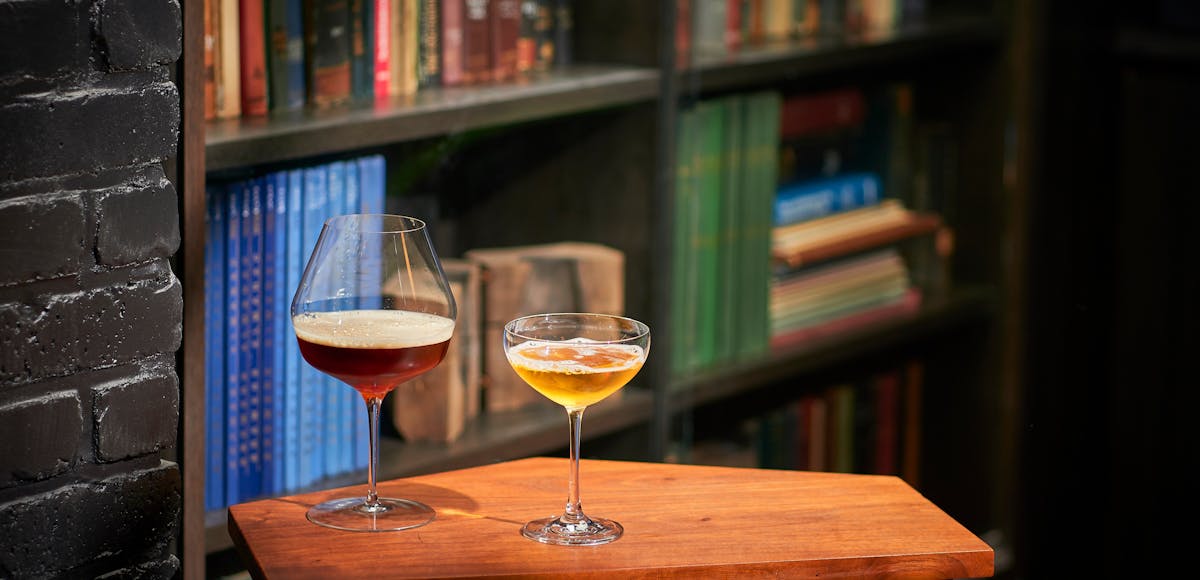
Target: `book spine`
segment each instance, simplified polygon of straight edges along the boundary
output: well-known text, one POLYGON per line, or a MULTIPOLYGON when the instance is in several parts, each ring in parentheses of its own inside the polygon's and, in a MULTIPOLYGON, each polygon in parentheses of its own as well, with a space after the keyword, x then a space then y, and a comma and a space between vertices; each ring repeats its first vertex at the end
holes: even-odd
MULTIPOLYGON (((366 468, 369 450, 369 430, 368 417, 364 407, 364 401, 355 389, 340 388, 344 402, 345 413, 349 413, 344 419, 349 428, 345 438, 349 443, 350 450, 345 459, 350 470, 366 468)), ((344 214, 363 213, 363 190, 364 186, 360 158, 345 163, 345 195, 344 214)), ((370 301, 362 301, 362 292, 372 292, 371 286, 364 278, 355 277, 351 290, 358 301, 355 307, 366 309, 370 301)))
POLYGON ((224 214, 225 200, 219 187, 209 186, 206 192, 206 206, 207 212, 205 262, 205 333, 206 345, 205 349, 206 459, 205 511, 221 509, 225 506, 224 485, 224 398, 225 326, 224 273, 226 260, 224 239, 226 235, 224 214))
POLYGON ((553 65, 558 66, 565 66, 573 63, 573 52, 572 47, 574 32, 574 15, 573 0, 555 0, 554 9, 554 41, 555 45, 553 65))
POLYGON ((275 454, 277 466, 273 473, 276 493, 287 491, 288 448, 286 418, 289 392, 287 387, 289 378, 286 353, 288 342, 295 342, 288 326, 291 294, 287 281, 287 270, 286 261, 288 232, 287 227, 289 185, 287 172, 280 171, 273 174, 275 201, 273 251, 275 265, 273 278, 274 322, 272 329, 274 340, 274 347, 271 352, 274 358, 275 380, 274 428, 276 445, 275 454))
POLYGON ((349 101, 351 94, 351 37, 350 12, 346 0, 306 0, 308 8, 305 12, 307 18, 306 27, 307 86, 309 103, 318 107, 325 107, 349 101))
POLYGON ((464 0, 441 0, 441 13, 442 29, 441 33, 442 49, 442 85, 447 86, 454 86, 460 84, 464 81, 464 61, 463 45, 464 33, 464 0))
POLYGON ((463 81, 467 84, 488 82, 491 76, 491 45, 490 0, 465 0, 463 19, 463 81))
POLYGON ((204 120, 212 120, 216 118, 217 106, 216 102, 217 82, 217 48, 216 29, 219 17, 217 13, 218 0, 204 0, 203 30, 204 94, 204 120))
POLYGON ((442 29, 441 16, 441 2, 437 0, 419 0, 418 29, 419 36, 418 57, 418 88, 435 87, 441 85, 442 65, 441 33, 442 29))
POLYGON ((537 17, 534 26, 536 45, 536 56, 533 68, 538 71, 547 71, 555 61, 556 54, 554 29, 554 0, 537 0, 537 17))
MULTIPOLYGON (((301 415, 302 419, 301 434, 301 477, 304 485, 311 485, 326 475, 324 448, 325 435, 324 428, 325 415, 324 380, 322 374, 310 365, 304 364, 302 368, 301 397, 301 415)), ((306 263, 310 259, 323 225, 327 203, 326 191, 327 175, 326 167, 322 165, 305 169, 303 243, 302 256, 306 263)))
POLYGON ((741 215, 746 194, 742 189, 744 120, 743 115, 743 96, 736 95, 722 98, 724 124, 721 157, 721 186, 719 193, 718 237, 716 241, 717 263, 717 295, 716 299, 717 329, 714 333, 716 363, 734 359, 738 344, 743 340, 741 319, 737 314, 737 307, 743 300, 742 283, 745 279, 740 268, 741 264, 737 254, 737 241, 742 235, 741 215))
POLYGON ((282 111, 295 110, 303 107, 305 98, 304 87, 303 56, 303 20, 301 0, 269 0, 267 6, 269 55, 268 66, 269 106, 271 111, 282 111))
POLYGON ((517 42, 520 30, 520 6, 518 0, 491 0, 489 11, 491 49, 491 80, 500 81, 505 81, 514 77, 517 71, 517 42))
POLYGON ((281 486, 277 485, 276 468, 281 467, 277 459, 277 452, 280 448, 275 422, 278 410, 275 406, 281 399, 277 390, 277 375, 282 370, 275 365, 276 338, 275 333, 275 274, 278 269, 275 260, 275 236, 276 230, 275 217, 277 201, 273 174, 262 177, 262 190, 261 297, 261 317, 259 350, 261 390, 261 450, 262 468, 261 495, 269 496, 281 491, 281 486))
MULTIPOLYGON (((324 376, 324 390, 322 394, 326 401, 325 440, 325 455, 326 475, 340 474, 349 470, 349 460, 351 456, 351 419, 347 414, 346 386, 332 376, 324 376)), ((345 185, 346 162, 336 161, 327 165, 327 194, 326 219, 344 214, 346 198, 345 185)))
POLYGON ((693 243, 696 247, 697 259, 698 338, 697 367, 709 366, 716 360, 718 321, 718 289, 720 285, 720 276, 718 258, 718 246, 720 235, 721 190, 723 186, 722 167, 722 150, 725 139, 725 104, 720 101, 710 101, 701 104, 697 109, 701 114, 697 173, 699 217, 696 238, 693 243))
POLYGON ((744 0, 725 0, 726 2, 723 40, 725 49, 730 52, 735 52, 739 50, 743 43, 741 18, 742 14, 741 6, 744 0))
POLYGON ((864 92, 857 88, 845 88, 788 97, 783 103, 781 126, 781 139, 790 139, 859 126, 865 121, 867 107, 864 92))
POLYGON ((241 116, 241 71, 239 9, 239 0, 215 0, 220 3, 217 9, 218 23, 216 30, 217 45, 216 64, 217 81, 216 90, 216 116, 223 119, 241 116))
POLYGON ((374 18, 374 28, 372 36, 374 54, 373 58, 374 68, 374 95, 376 99, 385 99, 390 93, 390 79, 391 37, 392 17, 391 0, 371 0, 374 4, 373 14, 374 18))
POLYGON ((686 69, 691 61, 693 45, 692 32, 693 0, 676 0, 676 7, 677 13, 674 37, 676 56, 676 69, 681 70, 686 69))
POLYGON ((239 29, 241 104, 242 114, 246 116, 259 116, 267 114, 268 108, 267 73, 266 68, 267 50, 264 35, 266 24, 264 17, 264 6, 262 0, 239 0, 239 29))
POLYGON ((374 100, 374 63, 373 40, 374 0, 349 0, 350 10, 351 54, 351 95, 354 100, 368 102, 374 100))
POLYGON ((244 460, 239 444, 240 432, 240 419, 239 397, 241 380, 241 311, 242 307, 241 288, 242 283, 241 268, 241 232, 242 194, 240 182, 227 185, 226 194, 226 277, 224 302, 226 306, 225 329, 226 333, 225 348, 225 413, 225 501, 227 505, 238 503, 243 499, 239 492, 240 463, 244 460))
POLYGON ((244 181, 242 224, 242 285, 241 289, 242 309, 240 314, 242 345, 240 370, 242 386, 239 396, 239 423, 242 427, 239 448, 245 451, 245 463, 241 465, 239 492, 244 500, 254 498, 261 494, 263 466, 262 461, 262 366, 261 353, 262 331, 262 182, 256 178, 244 181))
POLYGON ((286 338, 284 344, 286 385, 285 390, 285 450, 286 456, 285 487, 288 492, 300 489, 304 483, 300 471, 302 460, 301 450, 302 406, 301 392, 302 370, 306 365, 302 359, 290 317, 290 298, 299 286, 304 264, 303 230, 304 172, 296 169, 287 171, 286 236, 285 298, 284 305, 286 338))
POLYGON ((882 200, 882 184, 878 175, 868 172, 858 172, 821 179, 810 180, 792 184, 780 189, 776 195, 773 208, 773 223, 777 226, 783 226, 877 204, 882 200))
POLYGON ((537 17, 537 0, 520 0, 520 23, 517 44, 517 56, 516 67, 518 73, 525 73, 534 69, 537 55, 537 42, 535 32, 537 17))

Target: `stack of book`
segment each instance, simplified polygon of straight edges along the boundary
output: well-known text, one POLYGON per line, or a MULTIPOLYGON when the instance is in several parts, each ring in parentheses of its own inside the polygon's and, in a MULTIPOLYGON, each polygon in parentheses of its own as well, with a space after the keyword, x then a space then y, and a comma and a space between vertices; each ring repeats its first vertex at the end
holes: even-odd
POLYGON ((770 345, 776 349, 840 333, 915 312, 922 298, 898 245, 909 238, 936 233, 943 224, 936 214, 911 211, 898 198, 885 196, 888 183, 897 183, 890 173, 891 155, 907 146, 906 124, 896 119, 906 115, 910 100, 907 87, 892 87, 868 98, 855 88, 792 96, 783 102, 781 173, 789 181, 776 192, 770 248, 773 270, 770 286, 770 345))
POLYGON ((411 96, 422 88, 501 82, 571 61, 572 0, 205 0, 205 110, 207 119, 266 115, 273 112, 411 96))
POLYGON ((368 457, 367 413, 361 397, 354 391, 303 363, 290 323, 290 302, 326 218, 349 213, 383 213, 385 189, 385 158, 372 156, 277 172, 223 184, 209 184, 206 194, 205 332, 206 348, 206 510, 215 510, 241 501, 303 489, 326 477, 366 468, 368 457))

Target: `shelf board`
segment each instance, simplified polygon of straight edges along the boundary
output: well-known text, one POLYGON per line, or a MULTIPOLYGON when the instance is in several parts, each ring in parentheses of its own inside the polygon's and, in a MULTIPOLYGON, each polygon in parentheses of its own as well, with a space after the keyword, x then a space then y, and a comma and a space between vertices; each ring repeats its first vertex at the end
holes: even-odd
POLYGON ((944 56, 952 51, 970 48, 980 48, 996 44, 1002 34, 1002 25, 993 17, 979 16, 904 26, 899 29, 868 34, 820 36, 791 41, 780 41, 745 47, 738 51, 718 57, 700 57, 682 74, 695 78, 700 92, 712 92, 825 74, 871 66, 891 66, 932 57, 944 56))
POLYGON ((370 106, 350 106, 324 110, 306 110, 288 114, 212 121, 206 124, 206 170, 214 171, 281 162, 506 124, 536 120, 657 99, 660 75, 653 69, 626 66, 581 64, 522 78, 514 82, 475 86, 424 89, 409 98, 398 97, 370 106))
POLYGON ((952 292, 946 298, 928 300, 917 314, 874 325, 870 327, 809 342, 783 350, 775 351, 758 359, 722 365, 717 369, 702 371, 673 381, 669 388, 671 413, 679 413, 710 403, 751 392, 783 379, 820 371, 893 346, 937 333, 969 320, 985 317, 992 309, 993 294, 985 288, 968 288, 952 292))
MULTIPOLYGON (((462 435, 452 443, 407 443, 393 438, 381 437, 379 468, 379 481, 439 472, 538 455, 566 448, 569 443, 566 412, 559 406, 541 405, 517 410, 482 414, 468 426, 462 435)), ((653 414, 653 397, 648 390, 631 387, 625 389, 620 398, 603 401, 586 411, 582 434, 585 441, 648 422, 653 414)), ((233 547, 226 528, 226 509, 207 512, 206 517, 206 553, 213 553, 233 547)), ((364 470, 328 478, 317 485, 294 492, 302 493, 363 483, 365 490, 366 474, 364 470)))

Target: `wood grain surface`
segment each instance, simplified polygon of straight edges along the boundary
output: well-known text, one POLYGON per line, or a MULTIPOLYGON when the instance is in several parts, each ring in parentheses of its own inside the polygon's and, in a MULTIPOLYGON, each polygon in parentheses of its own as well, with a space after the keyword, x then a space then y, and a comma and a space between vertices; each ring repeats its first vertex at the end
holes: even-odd
POLYGON ((257 578, 435 578, 502 577, 543 578, 817 577, 946 578, 985 577, 993 575, 993 552, 990 547, 897 477, 593 460, 582 461, 581 490, 585 513, 619 520, 626 535, 608 545, 580 547, 543 545, 520 536, 519 528, 528 520, 561 512, 566 496, 567 459, 532 458, 380 483, 380 496, 404 497, 426 502, 438 512, 435 521, 418 529, 382 533, 342 532, 310 524, 304 515, 309 506, 329 498, 365 493, 365 485, 230 506, 229 531, 250 572, 257 578))

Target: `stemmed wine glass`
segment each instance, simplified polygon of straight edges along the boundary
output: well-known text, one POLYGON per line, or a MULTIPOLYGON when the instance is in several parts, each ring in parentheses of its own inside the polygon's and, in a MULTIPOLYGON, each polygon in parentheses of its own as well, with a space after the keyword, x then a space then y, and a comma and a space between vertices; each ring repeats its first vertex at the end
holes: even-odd
POLYGON ((442 361, 455 328, 456 304, 424 222, 412 217, 377 214, 352 214, 326 220, 291 305, 291 317, 302 356, 312 367, 355 388, 365 401, 369 418, 370 449, 367 496, 329 500, 309 508, 306 518, 319 525, 348 531, 389 531, 417 527, 434 520, 434 509, 415 500, 378 497, 376 487, 380 409, 385 395, 399 385, 430 370, 442 361))
POLYGON ((650 331, 647 325, 633 319, 613 315, 586 313, 554 313, 530 315, 512 320, 505 325, 503 346, 508 362, 521 378, 538 392, 567 409, 570 430, 570 456, 567 503, 563 514, 528 522, 521 530, 525 537, 544 543, 567 545, 596 545, 614 541, 623 534, 623 528, 618 522, 601 518, 591 518, 584 514, 580 501, 579 478, 579 454, 582 416, 585 409, 619 390, 640 371, 649 352, 650 331))

